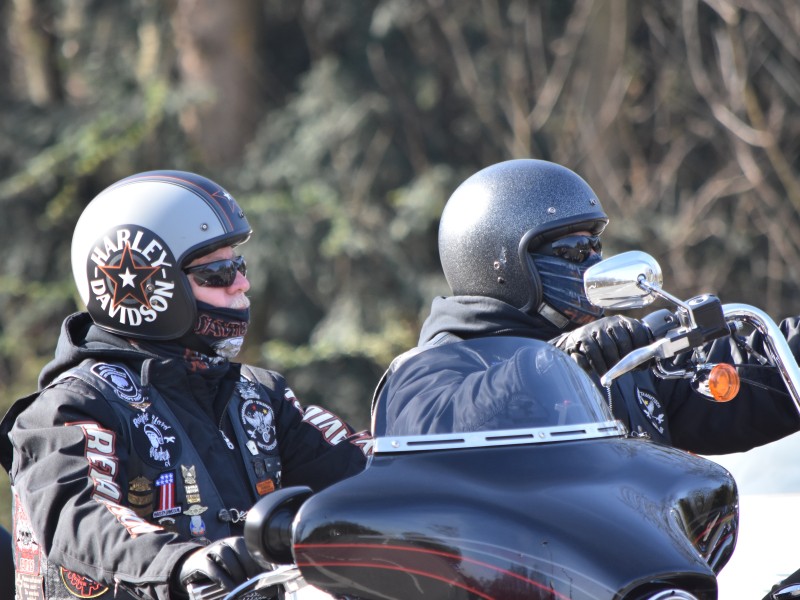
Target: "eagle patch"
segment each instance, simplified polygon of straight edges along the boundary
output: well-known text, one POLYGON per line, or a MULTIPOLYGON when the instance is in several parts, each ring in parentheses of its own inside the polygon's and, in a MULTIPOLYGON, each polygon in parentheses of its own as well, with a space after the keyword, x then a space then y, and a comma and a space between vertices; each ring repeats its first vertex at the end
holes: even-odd
POLYGON ((270 452, 276 448, 277 444, 276 428, 274 422, 274 413, 271 407, 259 400, 249 399, 245 399, 240 408, 240 415, 241 421, 249 438, 251 438, 259 448, 266 452, 270 452))
POLYGON ((651 393, 636 388, 636 395, 637 401, 643 413, 651 424, 659 433, 663 435, 665 430, 664 425, 666 417, 663 407, 657 398, 651 393))

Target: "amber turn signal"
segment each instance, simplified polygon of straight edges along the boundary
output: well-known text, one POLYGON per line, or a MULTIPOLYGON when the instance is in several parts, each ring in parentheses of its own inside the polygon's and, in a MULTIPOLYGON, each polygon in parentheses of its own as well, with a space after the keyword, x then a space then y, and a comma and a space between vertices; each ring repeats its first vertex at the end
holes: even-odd
POLYGON ((729 364, 722 363, 714 366, 711 370, 708 376, 708 388, 714 400, 718 402, 728 402, 736 396, 740 388, 740 379, 735 367, 729 364))

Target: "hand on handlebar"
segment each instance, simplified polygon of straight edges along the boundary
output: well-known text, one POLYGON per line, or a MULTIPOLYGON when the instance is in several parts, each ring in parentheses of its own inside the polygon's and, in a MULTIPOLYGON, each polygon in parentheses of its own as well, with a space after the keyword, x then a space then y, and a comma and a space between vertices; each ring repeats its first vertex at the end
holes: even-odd
POLYGON ((567 353, 586 371, 594 371, 601 377, 624 356, 633 350, 647 345, 652 342, 650 330, 636 319, 616 315, 600 319, 561 336, 553 341, 554 345, 567 353))
POLYGON ((178 580, 184 590, 190 584, 214 584, 228 593, 243 582, 264 570, 251 557, 246 547, 243 536, 225 538, 189 554, 175 566, 178 580))

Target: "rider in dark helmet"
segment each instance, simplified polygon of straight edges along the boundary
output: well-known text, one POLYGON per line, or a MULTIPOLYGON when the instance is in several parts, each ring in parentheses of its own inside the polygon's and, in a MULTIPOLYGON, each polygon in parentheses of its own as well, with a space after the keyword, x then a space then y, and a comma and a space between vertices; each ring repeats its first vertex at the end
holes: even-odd
MULTIPOLYGON (((594 192, 584 180, 567 168, 543 160, 523 159, 497 163, 474 174, 458 187, 447 202, 439 223, 439 249, 442 268, 454 295, 434 298, 430 315, 422 327, 418 346, 394 360, 376 392, 373 414, 374 435, 415 435, 459 429, 466 432, 480 427, 497 407, 496 397, 531 394, 524 355, 516 355, 502 362, 495 357, 456 364, 429 350, 452 342, 496 336, 511 336, 549 341, 568 353, 596 379, 624 355, 652 341, 649 329, 637 320, 618 315, 603 317, 603 312, 586 301, 582 278, 587 268, 601 260, 601 236, 609 220, 594 192), (408 358, 426 350, 425 369, 402 370, 408 358)), ((632 434, 700 453, 712 454, 742 451, 787 435, 800 428, 800 420, 789 398, 747 385, 732 403, 714 405, 692 389, 689 381, 656 379, 648 370, 640 370, 617 379, 607 395, 614 414, 632 434)), ((735 358, 738 365, 750 359, 738 348, 724 340, 707 349, 712 358, 735 358)), ((798 319, 784 321, 782 326, 790 340, 800 341, 798 319)))
POLYGON ((439 229, 439 253, 444 274, 455 296, 487 297, 501 301, 540 321, 555 334, 593 320, 603 313, 589 304, 583 292, 583 274, 588 267, 600 260, 600 236, 609 220, 595 194, 586 182, 569 169, 553 163, 537 160, 513 160, 494 165, 480 171, 461 184, 449 199, 441 217, 439 229), (550 244, 555 240, 562 240, 554 251, 550 244))
POLYGON ((345 423, 318 406, 306 413, 281 374, 234 362, 250 323, 246 261, 237 253, 252 231, 237 201, 215 182, 190 172, 152 171, 128 177, 104 190, 86 206, 74 230, 72 249, 73 276, 86 310, 66 317, 54 358, 41 372, 38 391, 16 402, 0 423, 0 461, 12 479, 16 593, 46 600, 96 597, 172 599, 185 598, 187 585, 215 584, 226 591, 261 570, 247 552, 242 538, 244 514, 261 497, 284 485, 306 485, 317 491, 364 468, 370 436, 354 433, 345 423), (309 421, 312 412, 316 423, 326 422, 325 430, 309 421))

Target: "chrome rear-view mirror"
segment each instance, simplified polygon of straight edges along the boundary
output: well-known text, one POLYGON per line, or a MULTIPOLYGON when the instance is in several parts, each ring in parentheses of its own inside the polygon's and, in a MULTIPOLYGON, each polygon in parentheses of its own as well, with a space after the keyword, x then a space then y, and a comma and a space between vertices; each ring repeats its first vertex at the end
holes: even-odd
POLYGON ((661 288, 663 281, 662 272, 659 264, 652 256, 640 251, 629 251, 605 259, 589 268, 584 275, 584 286, 589 301, 596 306, 616 310, 641 308, 653 302, 657 297, 652 288, 661 288))

